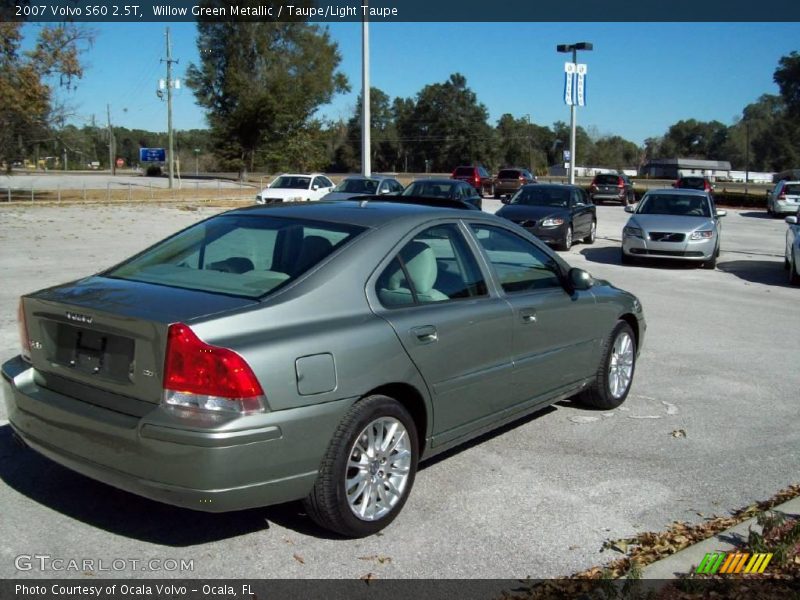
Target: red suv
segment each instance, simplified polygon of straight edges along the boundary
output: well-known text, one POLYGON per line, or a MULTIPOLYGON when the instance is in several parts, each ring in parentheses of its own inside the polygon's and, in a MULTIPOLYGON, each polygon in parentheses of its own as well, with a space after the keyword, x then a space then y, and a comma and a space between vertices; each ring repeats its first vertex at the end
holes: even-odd
POLYGON ((483 166, 458 166, 452 173, 451 178, 468 182, 471 185, 482 195, 491 196, 494 194, 494 181, 490 173, 483 166))

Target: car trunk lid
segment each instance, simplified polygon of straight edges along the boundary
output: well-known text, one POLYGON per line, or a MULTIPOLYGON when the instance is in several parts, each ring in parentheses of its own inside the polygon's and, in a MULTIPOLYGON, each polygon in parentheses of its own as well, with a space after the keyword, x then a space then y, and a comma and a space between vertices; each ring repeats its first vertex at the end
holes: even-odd
POLYGON ((80 389, 82 397, 97 399, 97 404, 108 403, 111 396, 99 392, 105 392, 120 397, 118 409, 129 414, 136 411, 125 398, 157 404, 161 399, 164 358, 169 324, 176 322, 188 322, 206 315, 231 310, 253 304, 255 300, 124 280, 96 276, 38 292, 22 299, 31 349, 32 364, 40 375, 42 385, 74 397, 80 389))

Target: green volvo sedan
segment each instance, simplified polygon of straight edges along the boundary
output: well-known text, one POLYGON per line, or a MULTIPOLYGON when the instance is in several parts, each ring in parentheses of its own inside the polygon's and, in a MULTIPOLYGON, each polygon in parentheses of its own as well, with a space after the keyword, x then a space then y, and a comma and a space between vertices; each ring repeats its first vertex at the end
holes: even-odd
POLYGON ((572 395, 592 407, 613 408, 626 400, 647 325, 636 297, 569 265, 532 235, 505 219, 477 212, 396 202, 366 201, 243 208, 218 215, 183 230, 113 268, 90 277, 25 295, 18 306, 22 354, 2 365, 3 394, 12 428, 29 447, 76 472, 142 496, 199 511, 224 512, 303 499, 309 516, 322 526, 346 536, 366 536, 381 530, 398 515, 410 493, 419 462, 478 435, 572 395))

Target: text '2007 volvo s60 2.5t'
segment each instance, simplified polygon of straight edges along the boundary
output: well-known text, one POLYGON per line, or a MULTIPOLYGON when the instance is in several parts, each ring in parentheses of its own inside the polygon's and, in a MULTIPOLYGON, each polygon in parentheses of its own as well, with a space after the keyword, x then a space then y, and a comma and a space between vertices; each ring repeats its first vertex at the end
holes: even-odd
POLYGON ((368 200, 352 204, 320 203, 237 209, 189 227, 101 274, 23 296, 19 314, 22 354, 2 365, 3 392, 12 428, 25 443, 47 457, 80 473, 142 496, 191 509, 221 512, 303 499, 309 515, 320 525, 348 536, 370 535, 392 522, 409 496, 419 461, 558 400, 578 394, 586 404, 607 409, 621 404, 628 394, 646 326, 637 298, 570 266, 530 234, 506 220, 478 212, 368 200))

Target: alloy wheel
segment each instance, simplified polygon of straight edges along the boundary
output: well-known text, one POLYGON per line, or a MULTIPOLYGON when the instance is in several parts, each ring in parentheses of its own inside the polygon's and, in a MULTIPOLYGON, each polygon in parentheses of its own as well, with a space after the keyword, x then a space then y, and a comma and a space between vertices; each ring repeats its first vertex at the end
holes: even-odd
POLYGON ((634 359, 633 342, 628 331, 622 331, 615 339, 609 361, 608 374, 608 379, 609 391, 614 398, 619 398, 623 396, 627 390, 631 382, 633 370, 634 359))
POLYGON ((409 479, 412 457, 410 437, 402 423, 393 417, 382 417, 373 421, 359 434, 350 451, 345 474, 345 490, 348 504, 353 514, 358 518, 365 521, 375 521, 387 515, 402 498, 409 479))

